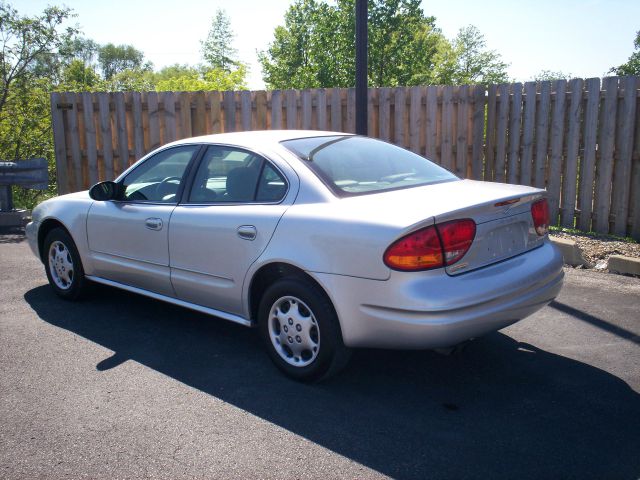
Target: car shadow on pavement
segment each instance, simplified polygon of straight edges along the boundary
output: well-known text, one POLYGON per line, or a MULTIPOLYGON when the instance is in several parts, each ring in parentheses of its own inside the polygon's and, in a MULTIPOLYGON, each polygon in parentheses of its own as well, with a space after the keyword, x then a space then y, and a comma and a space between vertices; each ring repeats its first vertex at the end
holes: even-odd
POLYGON ((619 337, 634 343, 640 345, 640 336, 636 335, 635 333, 625 329, 582 311, 560 302, 554 299, 549 305, 549 307, 569 315, 573 317, 588 323, 602 330, 606 331, 619 337))
POLYGON ((356 351, 348 368, 339 376, 321 384, 303 385, 286 379, 272 366, 254 330, 115 289, 97 286, 87 301, 71 304, 56 298, 47 285, 29 290, 24 297, 43 321, 69 331, 116 352, 96 365, 97 370, 110 370, 130 359, 218 398, 377 471, 396 478, 515 478, 637 478, 640 468, 640 396, 618 378, 598 368, 521 343, 504 334, 496 333, 474 342, 460 355, 445 357, 426 351, 411 352, 372 350, 356 351))
POLYGON ((6 227, 2 226, 0 229, 0 244, 20 243, 26 240, 24 228, 20 227, 6 227))

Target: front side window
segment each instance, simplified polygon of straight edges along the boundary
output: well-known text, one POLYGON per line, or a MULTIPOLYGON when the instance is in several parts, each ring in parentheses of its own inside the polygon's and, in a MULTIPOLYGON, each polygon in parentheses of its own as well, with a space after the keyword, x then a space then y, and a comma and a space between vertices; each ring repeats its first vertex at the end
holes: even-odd
POLYGON ((144 201, 158 203, 176 203, 178 192, 183 181, 186 169, 193 156, 199 148, 197 144, 166 149, 149 158, 127 175, 121 183, 124 191, 123 199, 129 201, 144 201))
POLYGON ((349 196, 431 184, 454 180, 458 178, 447 170, 416 154, 388 143, 370 138, 358 136, 324 136, 282 141, 283 145, 295 154, 338 196, 349 196))
POLYGON ((225 146, 209 146, 196 173, 188 202, 193 203, 237 203, 260 202, 276 202, 283 198, 286 191, 286 183, 280 173, 260 156, 247 151, 225 146))

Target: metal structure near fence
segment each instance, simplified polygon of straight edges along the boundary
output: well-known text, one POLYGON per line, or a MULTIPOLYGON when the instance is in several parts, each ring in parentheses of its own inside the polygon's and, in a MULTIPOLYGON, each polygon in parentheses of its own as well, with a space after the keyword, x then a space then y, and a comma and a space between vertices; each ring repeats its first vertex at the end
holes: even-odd
POLYGON ((25 188, 43 190, 47 190, 49 181, 48 174, 48 164, 47 159, 43 158, 30 159, 12 162, 0 161, 0 226, 5 227, 14 227, 23 225, 26 210, 15 210, 12 197, 12 186, 19 186, 25 188))

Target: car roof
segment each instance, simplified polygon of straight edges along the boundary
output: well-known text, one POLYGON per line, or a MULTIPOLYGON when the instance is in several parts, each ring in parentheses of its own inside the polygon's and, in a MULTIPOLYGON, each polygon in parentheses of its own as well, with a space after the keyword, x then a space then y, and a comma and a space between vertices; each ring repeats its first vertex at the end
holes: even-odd
POLYGON ((338 136, 353 135, 348 133, 340 132, 309 130, 258 130, 254 131, 233 132, 201 136, 182 139, 172 143, 171 145, 178 145, 196 143, 217 143, 233 145, 249 148, 254 148, 261 145, 273 145, 286 140, 325 136, 338 136))

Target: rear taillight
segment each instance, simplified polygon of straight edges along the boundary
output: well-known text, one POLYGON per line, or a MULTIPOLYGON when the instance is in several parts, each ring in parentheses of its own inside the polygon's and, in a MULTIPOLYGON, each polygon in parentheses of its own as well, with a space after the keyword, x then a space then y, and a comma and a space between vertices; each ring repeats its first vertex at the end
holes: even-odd
POLYGON ((536 232, 539 236, 543 236, 547 234, 549 229, 550 216, 549 211, 548 203, 546 199, 541 199, 532 204, 531 208, 531 212, 534 225, 536 232))
POLYGON ((468 219, 451 221, 434 226, 427 227, 412 233, 398 240, 388 247, 384 255, 384 264, 393 269, 403 271, 421 271, 451 265, 461 259, 467 252, 472 243, 475 236, 475 221, 468 219))
POLYGON ((414 232, 400 239, 392 244, 386 251, 384 255, 384 261, 387 266, 393 269, 404 271, 414 271, 431 269, 443 266, 443 259, 442 246, 436 230, 434 226, 428 227, 414 232))
POLYGON ((457 220, 436 225, 440 235, 443 247, 446 266, 451 265, 460 260, 468 251, 475 237, 476 229, 476 225, 474 221, 469 219, 457 220))

